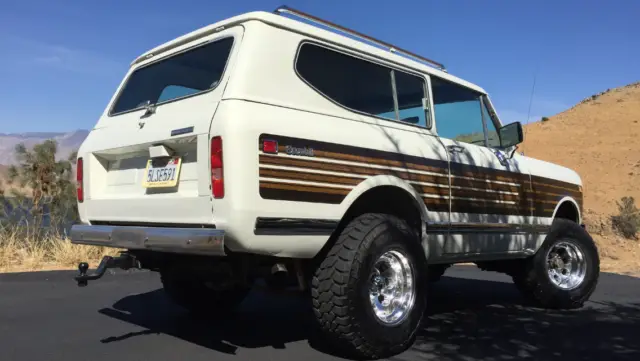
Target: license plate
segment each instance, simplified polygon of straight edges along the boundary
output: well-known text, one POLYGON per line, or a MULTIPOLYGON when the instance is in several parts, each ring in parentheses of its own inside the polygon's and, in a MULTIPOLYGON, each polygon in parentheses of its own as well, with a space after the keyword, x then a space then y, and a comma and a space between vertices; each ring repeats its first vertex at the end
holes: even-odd
POLYGON ((181 157, 173 157, 166 160, 148 160, 143 179, 143 187, 147 188, 170 187, 176 187, 181 167, 181 157))

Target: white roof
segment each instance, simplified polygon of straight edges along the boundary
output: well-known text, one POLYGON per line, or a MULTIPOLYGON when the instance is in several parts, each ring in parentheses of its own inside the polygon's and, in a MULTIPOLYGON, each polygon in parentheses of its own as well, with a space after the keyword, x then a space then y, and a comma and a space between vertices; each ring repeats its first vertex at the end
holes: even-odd
POLYGON ((382 58, 388 61, 400 64, 409 68, 455 82, 482 93, 486 94, 485 90, 474 84, 428 65, 382 49, 318 27, 280 15, 269 12, 255 11, 228 18, 193 31, 158 46, 144 53, 132 62, 132 66, 144 60, 192 41, 221 30, 241 23, 254 20, 289 30, 322 40, 326 40, 346 46, 376 57, 382 58))

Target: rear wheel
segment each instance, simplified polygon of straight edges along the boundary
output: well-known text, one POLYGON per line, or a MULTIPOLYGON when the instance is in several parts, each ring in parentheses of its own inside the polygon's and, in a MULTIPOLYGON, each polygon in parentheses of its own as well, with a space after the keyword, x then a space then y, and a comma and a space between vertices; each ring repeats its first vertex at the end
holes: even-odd
POLYGON ((543 244, 536 254, 524 262, 522 271, 513 274, 513 280, 520 291, 528 298, 541 306, 549 308, 571 309, 581 307, 594 291, 599 277, 599 255, 595 243, 591 237, 584 229, 574 222, 564 219, 555 219, 553 225, 543 244))
POLYGON ((416 232, 409 227, 406 222, 394 216, 383 214, 364 214, 351 221, 342 232, 313 276, 311 287, 313 310, 321 332, 330 343, 358 356, 368 358, 378 358, 404 351, 412 343, 422 320, 426 305, 426 260, 416 232))
POLYGON ((165 291, 173 302, 192 313, 199 316, 214 317, 225 317, 230 315, 245 298, 249 292, 249 288, 238 285, 228 286, 220 288, 218 284, 192 276, 169 270, 161 270, 161 279, 165 291))

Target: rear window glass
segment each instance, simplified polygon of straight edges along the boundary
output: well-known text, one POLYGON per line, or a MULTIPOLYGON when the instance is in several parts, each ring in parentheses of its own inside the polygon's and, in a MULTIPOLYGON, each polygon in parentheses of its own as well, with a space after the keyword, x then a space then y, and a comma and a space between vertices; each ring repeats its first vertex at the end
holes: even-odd
POLYGON ((112 108, 111 113, 116 114, 140 108, 148 104, 156 104, 204 92, 216 87, 222 76, 233 44, 233 38, 229 37, 196 48, 179 54, 136 70, 130 76, 112 108))
POLYGON ((301 46, 297 59, 296 68, 300 77, 322 94, 337 103, 349 109, 379 117, 395 120, 427 127, 427 121, 423 101, 427 99, 425 92, 426 88, 424 79, 404 72, 374 63, 310 43, 306 43, 301 46))

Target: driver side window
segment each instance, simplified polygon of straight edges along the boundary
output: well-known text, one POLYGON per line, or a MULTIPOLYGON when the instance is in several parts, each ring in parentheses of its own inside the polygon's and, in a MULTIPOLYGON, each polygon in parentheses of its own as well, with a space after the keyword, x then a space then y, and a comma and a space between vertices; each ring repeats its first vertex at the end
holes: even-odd
POLYGON ((437 132, 440 137, 446 138, 457 141, 481 146, 485 146, 484 130, 482 119, 484 111, 488 117, 488 112, 483 107, 481 100, 482 94, 457 84, 433 76, 431 79, 434 107, 434 113, 437 132))

